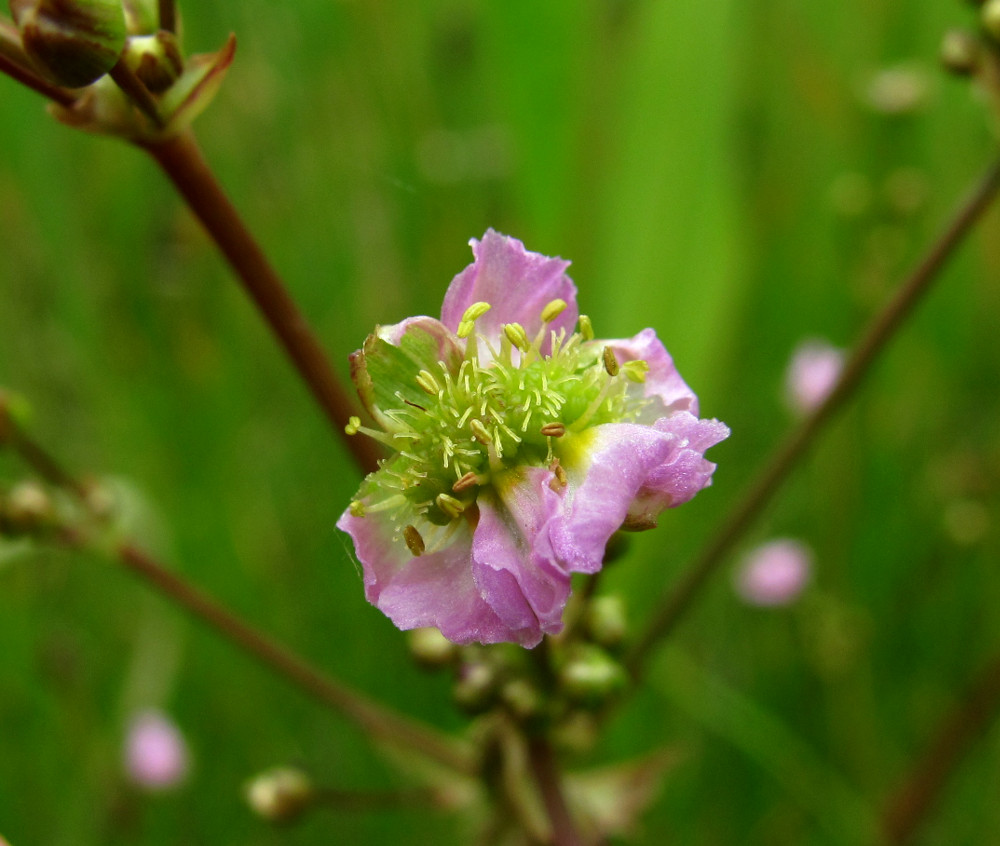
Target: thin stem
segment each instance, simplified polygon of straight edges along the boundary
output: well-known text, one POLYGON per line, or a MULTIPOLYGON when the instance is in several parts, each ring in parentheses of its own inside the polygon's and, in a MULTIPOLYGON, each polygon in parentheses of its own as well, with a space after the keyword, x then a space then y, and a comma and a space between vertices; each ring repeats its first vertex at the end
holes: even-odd
POLYGON ((929 813, 975 740, 987 730, 1000 710, 1000 653, 986 666, 964 698, 942 721, 927 751, 915 764, 899 789, 893 793, 885 804, 882 819, 886 842, 895 846, 908 842, 929 813))
MULTIPOLYGON (((181 577, 167 569, 133 543, 127 541, 118 545, 114 551, 119 562, 166 598, 181 606, 194 617, 258 660, 261 664, 292 683, 314 698, 351 719, 375 738, 417 751, 434 760, 464 774, 472 775, 477 772, 476 759, 468 746, 381 705, 323 673, 267 635, 254 628, 181 577)), ((9 445, 47 481, 77 496, 89 508, 88 487, 74 478, 25 433, 9 413, 0 395, 0 445, 9 445)))
POLYGON ((374 442, 367 438, 347 436, 344 430, 355 410, 354 404, 343 390, 322 347, 288 292, 285 285, 272 267, 210 170, 191 133, 186 133, 145 147, 178 190, 219 247, 284 348, 337 432, 342 438, 360 468, 366 473, 376 470, 379 454, 374 442))
POLYGON ((803 455, 810 448, 826 425, 854 394, 881 352, 903 323, 961 241, 990 204, 1000 186, 1000 165, 1000 160, 990 165, 974 189, 958 209, 951 221, 883 310, 874 317, 845 366, 838 382, 824 402, 794 430, 772 454, 759 474, 723 521, 719 529, 676 586, 662 597, 649 623, 626 657, 625 663, 634 679, 639 679, 644 662, 656 644, 673 631, 737 541, 761 513, 803 455))
POLYGON ((172 33, 176 33, 176 5, 174 0, 158 0, 158 9, 159 25, 160 29, 165 30, 172 33))
POLYGON ((578 832, 570 813, 560 781, 560 773, 551 744, 544 737, 534 737, 529 739, 528 749, 530 766, 538 786, 540 795, 552 828, 552 843, 556 846, 580 846, 584 842, 578 832))
POLYGON ((51 100, 65 107, 72 107, 76 100, 76 94, 70 90, 54 85, 43 79, 35 72, 21 45, 20 34, 15 26, 6 20, 0 19, 0 72, 51 100))
POLYGON ((164 122, 155 99, 142 81, 131 69, 124 58, 121 58, 109 72, 109 76, 113 79, 116 84, 129 98, 153 123, 159 129, 164 128, 164 122))
POLYGON ((426 757, 464 774, 473 775, 476 771, 475 758, 466 746, 379 704, 316 669, 273 639, 244 622, 220 604, 168 569, 131 543, 124 543, 115 550, 121 563, 158 592, 186 610, 194 617, 255 658, 258 662, 294 684, 314 698, 353 720, 374 738, 422 753, 426 757))

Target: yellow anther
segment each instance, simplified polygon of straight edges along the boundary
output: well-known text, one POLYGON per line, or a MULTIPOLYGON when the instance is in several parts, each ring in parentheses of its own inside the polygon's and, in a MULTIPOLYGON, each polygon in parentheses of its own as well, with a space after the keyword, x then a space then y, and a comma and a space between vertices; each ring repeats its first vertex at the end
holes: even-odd
POLYGON ((457 518, 464 511, 465 507, 461 501, 454 497, 445 493, 441 493, 436 497, 435 501, 439 509, 453 518, 457 518))
POLYGON ((475 325, 474 321, 461 321, 456 333, 458 337, 464 339, 469 337, 473 332, 475 325))
POLYGON ((542 426, 540 430, 541 434, 547 437, 562 437, 565 433, 566 429, 564 424, 560 422, 550 422, 542 426))
POLYGON ((345 433, 352 436, 358 433, 361 425, 361 421, 359 417, 350 415, 348 423, 345 427, 345 433))
POLYGON ((585 341, 589 341, 593 340, 595 336, 590 318, 586 315, 580 315, 579 320, 579 330, 585 341))
POLYGON ((425 552, 425 544, 423 539, 418 530, 412 525, 407 525, 403 530, 403 538, 409 550, 414 557, 419 557, 425 552))
POLYGON ((474 418, 469 421, 469 426, 476 440, 485 445, 489 445, 493 443, 493 439, 490 433, 484 424, 478 418, 474 418))
POLYGON ((549 302, 543 309, 541 313, 541 318, 544 323, 549 323, 556 319, 567 307, 567 303, 563 300, 558 298, 549 302))
POLYGON ((452 485, 452 490, 455 492, 460 492, 478 484, 478 477, 474 472, 470 471, 465 474, 452 485))
POLYGON ((513 346, 522 351, 526 351, 530 346, 530 342, 526 334, 524 327, 519 323, 510 323, 504 325, 503 329, 504 333, 513 346))
POLYGON ((606 372, 613 377, 617 375, 619 371, 619 365, 613 350, 609 347, 605 347, 603 351, 603 362, 606 372))
POLYGON ((430 395, 435 396, 439 393, 440 388, 433 374, 426 370, 420 370, 415 378, 415 380, 420 388, 430 395))
POLYGON ((644 383, 646 380, 646 375, 650 369, 648 363, 644 360, 631 360, 623 364, 622 367, 626 377, 631 381, 637 383, 644 383))
POLYGON ((359 500, 354 500, 350 502, 349 509, 350 514, 355 517, 365 517, 365 509, 363 503, 359 500))
POLYGON ((464 312, 460 322, 462 323, 469 322, 474 322, 477 320, 491 309, 491 305, 486 302, 479 301, 472 304, 464 312))

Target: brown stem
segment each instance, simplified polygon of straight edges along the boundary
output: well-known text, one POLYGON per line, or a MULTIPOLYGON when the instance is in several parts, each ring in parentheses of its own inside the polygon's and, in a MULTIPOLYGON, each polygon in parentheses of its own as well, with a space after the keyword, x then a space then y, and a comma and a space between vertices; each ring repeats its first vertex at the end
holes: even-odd
POLYGON ((174 0, 158 0, 158 8, 159 28, 172 33, 176 33, 176 5, 174 0))
POLYGON ((117 554, 122 564, 160 593, 185 609, 194 617, 255 658, 260 663, 291 682, 319 701, 344 714, 363 728, 374 738, 422 753, 426 757, 469 776, 476 772, 475 758, 465 746, 379 704, 317 670, 276 641, 244 622, 218 603, 175 574, 165 568, 130 542, 117 547, 117 554))
POLYGON ((997 654, 978 677, 963 699, 943 720, 925 754, 915 764, 906 778, 885 804, 882 816, 882 827, 886 842, 894 845, 907 843, 930 812, 965 755, 972 747, 974 740, 987 730, 1000 710, 1000 654, 997 654))
POLYGON ((529 739, 528 751, 530 765, 538 787, 541 798, 551 825, 553 846, 581 846, 584 842, 578 832, 571 816, 561 784, 561 776, 551 744, 544 737, 534 737, 529 739))
MULTIPOLYGON (((161 594, 182 607, 194 617, 254 657, 263 665, 297 686, 311 696, 350 718, 375 738, 420 752, 429 758, 465 774, 472 775, 477 772, 477 760, 465 743, 444 736, 434 730, 368 699, 362 694, 322 673, 285 647, 245 622, 182 578, 161 565, 131 542, 122 542, 115 550, 116 557, 129 571, 142 578, 161 594)), ((86 507, 90 506, 87 486, 77 480, 25 433, 9 413, 4 397, 0 393, 0 446, 9 445, 48 482, 78 496, 86 507)))
POLYGON ((150 144, 145 147, 178 190, 219 247, 284 348, 362 471, 368 473, 377 468, 379 453, 374 442, 366 438, 348 436, 344 430, 355 410, 355 405, 343 390, 322 347, 277 274, 248 230, 211 171, 191 134, 185 133, 167 140, 150 144))
POLYGON ((155 99, 142 81, 131 69, 123 56, 109 72, 109 75, 116 84, 129 98, 153 123, 159 129, 164 128, 164 122, 155 99))
POLYGON ((713 538, 694 561, 681 581, 661 598, 649 623, 626 657, 625 664, 636 681, 640 676, 643 664, 655 645, 670 633, 691 607, 710 577, 717 571, 725 556, 763 510, 825 426, 853 395, 881 352, 911 312, 963 238, 989 205, 1000 186, 1000 164, 1000 160, 990 166, 944 230, 883 310, 874 317, 845 366, 838 382, 824 402, 794 430, 772 454, 762 470, 730 512, 713 538))

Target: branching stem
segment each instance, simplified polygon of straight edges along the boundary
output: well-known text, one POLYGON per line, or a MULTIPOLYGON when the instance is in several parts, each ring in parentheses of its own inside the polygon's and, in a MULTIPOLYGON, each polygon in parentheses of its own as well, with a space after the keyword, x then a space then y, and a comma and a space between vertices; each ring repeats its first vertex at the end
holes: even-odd
POLYGON ((991 164, 974 189, 958 209, 949 223, 893 297, 873 319, 845 365, 839 381, 824 402, 794 430, 774 452, 680 581, 662 597, 646 627, 626 657, 626 665, 635 680, 639 680, 644 663, 656 645, 669 634, 693 605, 710 578, 719 568, 734 545, 760 514, 828 423, 855 393, 879 355, 926 292, 958 245, 987 208, 1000 187, 1000 165, 1000 161, 991 164))

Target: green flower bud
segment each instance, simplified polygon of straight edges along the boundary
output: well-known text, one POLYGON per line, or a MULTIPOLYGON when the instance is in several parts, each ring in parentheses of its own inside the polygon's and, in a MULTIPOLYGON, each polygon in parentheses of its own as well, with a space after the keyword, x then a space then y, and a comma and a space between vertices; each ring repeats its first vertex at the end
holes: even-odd
POLYGON ((495 667, 482 661, 475 661, 461 666, 453 690, 453 697, 457 706, 470 715, 483 713, 494 704, 497 690, 498 674, 495 667))
POLYGON ((627 677, 623 667, 599 647, 592 645, 581 645, 576 648, 563 666, 559 669, 558 676, 561 688, 570 699, 582 704, 596 707, 624 688, 627 682, 627 677))
POLYGON ((26 481, 15 486, 0 502, 0 528, 6 533, 16 536, 36 533, 53 525, 56 518, 55 508, 47 491, 35 481, 26 481))
POLYGON ((1000 40, 1000 0, 987 0, 980 9, 980 20, 985 30, 995 39, 1000 40))
POLYGON ((982 45, 978 38, 972 33, 966 30, 954 29, 946 32, 943 38, 940 50, 941 61, 947 70, 957 75, 970 75, 975 72, 979 65, 981 55, 982 45))
POLYGON ((163 93, 179 78, 184 69, 182 56, 174 35, 165 31, 160 31, 153 35, 130 38, 125 55, 125 59, 129 67, 150 91, 155 94, 163 93))
POLYGON ((257 776, 248 783, 245 790, 246 799, 251 809, 259 816, 271 822, 280 823, 291 822, 308 809, 315 799, 316 794, 310 778, 300 770, 289 767, 279 767, 265 772, 257 776))
POLYGON ((446 666, 456 659, 458 652, 458 647, 442 635, 438 629, 429 627, 414 629, 408 632, 408 644, 411 654, 417 663, 428 669, 435 669, 446 666))
POLYGON ((611 648, 620 645, 626 635, 627 625, 624 599, 619 595, 610 595, 595 598, 591 601, 587 609, 585 620, 588 635, 598 644, 607 648, 611 648))
POLYGON ((21 34, 23 48, 40 74, 55 84, 74 88, 88 85, 103 76, 117 63, 126 39, 125 20, 120 0, 10 0, 11 13, 21 34))

